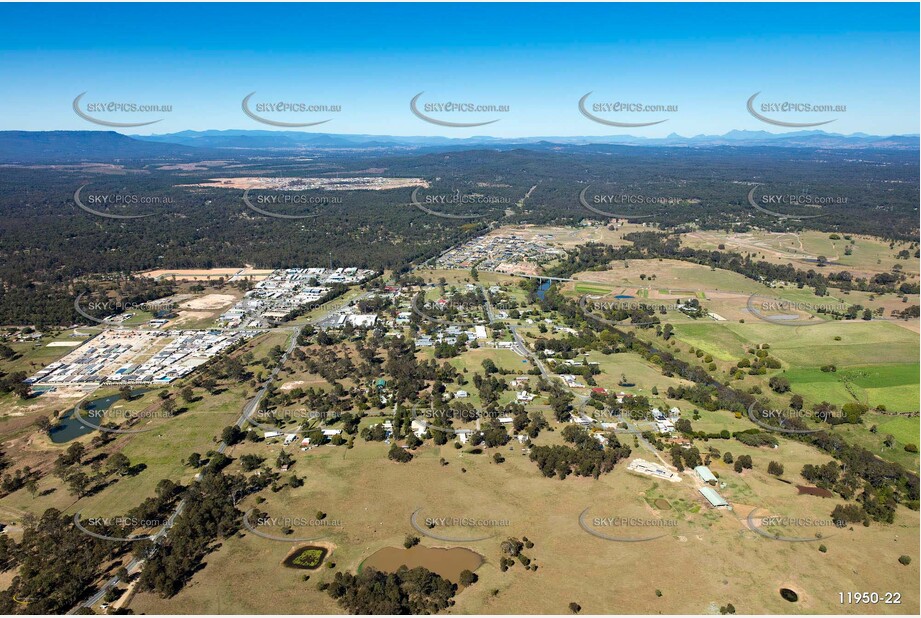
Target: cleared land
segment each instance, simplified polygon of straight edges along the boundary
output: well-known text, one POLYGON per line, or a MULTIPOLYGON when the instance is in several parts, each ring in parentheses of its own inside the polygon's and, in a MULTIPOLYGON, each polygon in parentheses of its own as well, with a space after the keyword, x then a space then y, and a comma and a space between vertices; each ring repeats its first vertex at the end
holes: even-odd
MULTIPOLYGON (((818 552, 818 542, 782 543, 748 532, 743 504, 760 507, 759 514, 827 519, 835 500, 797 495, 796 488, 764 473, 769 460, 781 459, 794 481, 803 463, 824 463, 826 459, 804 445, 783 441, 779 449, 751 449, 735 441, 714 441, 715 446, 754 457, 755 469, 740 476, 719 463, 712 467, 729 484, 723 493, 740 506, 738 512, 712 510, 704 506, 691 476, 668 486, 628 473, 624 463, 598 481, 573 477, 562 481, 543 478, 516 445, 502 451, 508 461, 497 466, 489 452, 475 456, 450 447, 423 446, 412 463, 401 465, 386 460, 386 445, 358 440, 353 450, 326 446, 304 453, 295 451, 295 472, 307 480, 303 487, 270 494, 260 508, 277 517, 293 517, 321 509, 342 525, 323 530, 296 530, 293 536, 321 536, 335 547, 330 558, 337 568, 318 570, 306 584, 300 571, 285 569, 280 563, 296 543, 271 541, 248 533, 225 542, 207 559, 208 564, 179 595, 167 601, 149 594, 139 594, 130 606, 136 613, 185 612, 259 613, 269 603, 277 613, 340 612, 339 608, 315 586, 341 569, 355 570, 364 559, 382 547, 399 547, 412 529, 409 516, 418 508, 423 517, 467 516, 510 521, 491 539, 468 543, 447 543, 424 537, 421 544, 432 547, 467 546, 488 559, 477 571, 481 581, 460 593, 452 613, 565 613, 568 602, 576 601, 589 613, 625 613, 640 612, 708 613, 730 601, 741 612, 789 613, 790 605, 779 596, 779 587, 791 587, 801 595, 797 610, 822 613, 857 612, 862 609, 838 606, 838 591, 859 588, 902 591, 903 606, 874 608, 883 613, 909 613, 918 610, 917 567, 898 565, 897 556, 918 544, 918 514, 899 507, 895 525, 846 528, 824 542, 829 552, 818 552), (598 539, 579 528, 578 515, 588 507, 590 517, 678 518, 679 526, 662 539, 643 543, 619 543, 598 539), (537 572, 527 572, 519 564, 504 573, 498 570, 499 542, 509 536, 528 536, 536 545, 525 553, 540 566, 537 572), (706 565, 710 575, 687 586, 688 565, 706 565), (665 499, 672 509, 656 510, 658 499, 665 499)), ((246 445, 234 448, 234 457, 249 451, 274 458, 281 445, 246 445)), ((477 532, 454 527, 435 530, 448 537, 472 536, 477 532)), ((792 529, 783 532, 804 537, 815 532, 792 529)), ((540 440, 556 443, 558 432, 540 440)), ((628 529, 624 534, 641 534, 646 531, 628 529)))

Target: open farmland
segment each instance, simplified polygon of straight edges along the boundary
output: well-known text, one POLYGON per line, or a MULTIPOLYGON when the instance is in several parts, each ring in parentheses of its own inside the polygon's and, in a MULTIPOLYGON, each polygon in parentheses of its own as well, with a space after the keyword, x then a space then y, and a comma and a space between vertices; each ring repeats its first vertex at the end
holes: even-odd
MULTIPOLYGON (((665 484, 630 474, 622 466, 597 481, 573 477, 562 481, 542 477, 517 447, 505 450, 506 463, 493 464, 491 454, 471 455, 447 446, 424 446, 413 461, 402 466, 384 460, 385 446, 357 441, 354 449, 324 447, 295 455, 294 472, 305 477, 306 485, 274 494, 260 508, 279 518, 323 510, 336 525, 295 529, 292 537, 319 538, 334 550, 328 559, 339 569, 354 570, 378 548, 401 546, 405 535, 413 533, 409 517, 417 509, 431 518, 458 515, 508 521, 510 525, 487 530, 497 536, 473 543, 447 543, 422 536, 423 546, 467 546, 487 560, 477 571, 481 581, 458 595, 455 613, 565 612, 565 607, 547 607, 546 598, 578 600, 586 612, 642 613, 651 605, 664 612, 710 613, 712 606, 731 601, 740 611, 783 612, 786 607, 777 590, 785 585, 799 592, 804 608, 817 613, 841 612, 836 593, 859 576, 866 585, 904 591, 901 608, 880 608, 883 612, 914 611, 918 604, 910 569, 882 571, 877 565, 896 562, 902 544, 917 544, 918 513, 901 508, 893 526, 850 527, 825 540, 829 552, 818 552, 818 542, 782 543, 748 532, 744 504, 761 509, 757 515, 827 518, 832 500, 797 495, 795 488, 764 473, 768 460, 783 458, 792 479, 803 464, 825 462, 813 449, 784 441, 778 451, 751 449, 734 441, 715 441, 717 447, 753 456, 756 468, 740 476, 726 466, 714 465, 714 470, 730 484, 726 494, 741 504, 737 512, 712 510, 702 505, 692 477, 686 473, 680 484, 665 484), (678 519, 678 527, 664 538, 642 543, 617 543, 593 537, 579 527, 578 516, 587 507, 591 517, 623 516, 678 519), (500 541, 509 536, 526 536, 536 544, 527 554, 540 566, 536 572, 523 571, 519 564, 503 574, 497 567, 500 541), (719 577, 703 579, 690 592, 684 585, 686 563, 712 563, 719 577), (582 576, 568 577, 568 557, 578 554, 582 576), (655 510, 647 497, 667 499, 671 510, 655 510), (656 574, 651 582, 645 565, 656 563, 656 574), (619 563, 617 579, 610 578, 610 563, 619 563)), ((334 570, 320 569, 305 584, 299 571, 284 568, 280 563, 298 542, 278 542, 247 533, 226 540, 208 559, 209 566, 175 597, 167 601, 146 593, 136 596, 131 608, 142 613, 215 611, 254 612, 270 601, 277 612, 338 611, 329 598, 316 590, 316 583, 330 580, 334 570)), ((252 452, 273 458, 281 444, 237 447, 231 455, 252 452)), ((475 531, 451 528, 441 534, 472 536, 475 531)))

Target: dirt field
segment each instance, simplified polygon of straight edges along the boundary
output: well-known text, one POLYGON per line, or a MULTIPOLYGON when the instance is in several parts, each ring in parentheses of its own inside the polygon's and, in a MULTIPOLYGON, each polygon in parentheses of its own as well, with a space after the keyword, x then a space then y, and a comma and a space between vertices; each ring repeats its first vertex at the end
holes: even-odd
POLYGON ((869 277, 882 272, 888 272, 897 264, 904 272, 912 274, 915 281, 919 272, 918 260, 913 257, 914 250, 910 251, 910 259, 897 259, 898 252, 909 247, 908 243, 901 243, 890 249, 888 243, 877 238, 853 235, 850 241, 843 238, 831 239, 831 234, 815 231, 807 231, 799 233, 780 233, 761 231, 742 233, 729 233, 718 231, 697 231, 683 235, 683 244, 694 248, 717 249, 720 244, 728 250, 743 253, 755 253, 760 259, 781 264, 792 264, 798 268, 807 270, 816 267, 816 258, 821 255, 829 260, 828 270, 847 270, 856 276, 869 277), (851 255, 844 253, 849 246, 851 255))
POLYGON ((255 281, 263 280, 273 271, 269 269, 255 269, 251 267, 239 268, 229 267, 231 268, 191 269, 160 269, 142 272, 137 275, 158 279, 163 277, 199 281, 220 278, 226 279, 231 277, 250 278, 255 281))
POLYGON ((181 185, 188 187, 211 187, 241 190, 249 189, 297 191, 312 190, 342 191, 347 190, 387 190, 416 187, 429 187, 428 182, 420 178, 347 177, 335 178, 266 177, 234 177, 232 178, 215 178, 203 183, 187 185, 181 185))
POLYGON ((602 242, 616 246, 629 244, 622 236, 627 233, 650 229, 638 224, 618 223, 616 229, 610 230, 607 226, 595 225, 575 228, 571 227, 523 225, 505 226, 491 232, 492 236, 513 234, 528 240, 541 240, 553 246, 565 249, 570 249, 588 242, 602 242))

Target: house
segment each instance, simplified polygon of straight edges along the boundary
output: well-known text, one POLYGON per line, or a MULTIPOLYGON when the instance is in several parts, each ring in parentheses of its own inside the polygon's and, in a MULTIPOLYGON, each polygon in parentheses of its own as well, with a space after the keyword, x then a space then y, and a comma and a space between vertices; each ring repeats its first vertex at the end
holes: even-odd
POLYGON ((341 429, 322 429, 323 436, 327 437, 331 437, 342 434, 343 430, 341 429))
POLYGON ((680 409, 676 407, 672 407, 669 411, 671 419, 677 419, 680 415, 680 409))
POLYGON ((509 424, 513 423, 514 418, 510 417, 498 417, 497 419, 499 423, 505 424, 509 424))
POLYGON ((703 481, 711 485, 716 485, 717 481, 717 477, 710 471, 708 467, 701 465, 694 468, 695 474, 703 481))
POLYGON ((591 391, 592 393, 602 395, 606 395, 607 393, 606 389, 601 387, 593 387, 591 391))
POLYGON ((484 340, 488 338, 488 334, 485 326, 479 325, 474 326, 475 335, 477 339, 484 340))
POLYGON ((667 434, 672 432, 675 428, 672 422, 668 419, 664 420, 656 421, 656 425, 657 429, 660 434, 667 434))
POLYGON ((421 438, 426 433, 428 424, 423 420, 416 419, 411 422, 411 431, 415 434, 417 438, 421 438))
POLYGON ((516 401, 521 402, 528 402, 532 401, 535 397, 535 395, 530 393, 526 390, 522 390, 517 393, 516 401))
POLYGON ((659 408, 656 407, 651 410, 653 416, 655 420, 660 421, 665 419, 665 416, 659 408))
POLYGON ((467 429, 459 429, 454 432, 457 436, 458 440, 461 444, 466 444, 470 437, 473 433, 473 430, 467 429))
POLYGON ((709 487, 704 487, 699 490, 700 492, 714 508, 724 508, 729 507, 729 503, 713 489, 709 487))
POLYGON ((265 439, 269 439, 278 437, 282 435, 282 433, 277 431, 265 431, 264 433, 264 437, 265 439))
POLYGON ((298 434, 286 434, 284 442, 284 446, 288 446, 289 445, 296 439, 297 435, 298 434))
POLYGON ((467 391, 463 390, 458 390, 455 394, 456 399, 457 398, 467 398, 469 395, 467 391))

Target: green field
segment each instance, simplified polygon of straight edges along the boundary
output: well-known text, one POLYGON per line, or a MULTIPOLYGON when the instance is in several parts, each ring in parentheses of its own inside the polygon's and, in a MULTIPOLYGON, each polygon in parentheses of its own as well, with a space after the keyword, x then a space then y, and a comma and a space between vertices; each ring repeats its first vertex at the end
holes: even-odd
POLYGON ((873 407, 883 405, 888 411, 917 411, 919 407, 919 371, 921 367, 917 362, 891 365, 852 366, 833 372, 824 372, 814 367, 789 369, 784 375, 789 379, 794 391, 811 400, 837 402, 857 401, 873 407))
POLYGON ((892 322, 884 321, 865 322, 861 321, 831 322, 807 326, 787 326, 757 321, 743 324, 728 322, 704 322, 675 324, 675 333, 679 340, 702 350, 721 360, 740 360, 748 347, 764 343, 771 344, 771 355, 792 367, 820 367, 827 364, 834 364, 839 367, 916 362, 918 358, 919 343, 917 334, 892 322))
POLYGON ((584 283, 576 283, 574 288, 577 293, 582 294, 601 294, 599 295, 607 294, 613 290, 609 287, 605 287, 597 285, 584 283))

